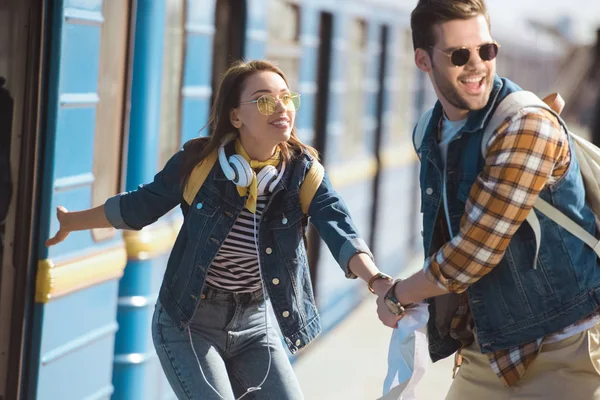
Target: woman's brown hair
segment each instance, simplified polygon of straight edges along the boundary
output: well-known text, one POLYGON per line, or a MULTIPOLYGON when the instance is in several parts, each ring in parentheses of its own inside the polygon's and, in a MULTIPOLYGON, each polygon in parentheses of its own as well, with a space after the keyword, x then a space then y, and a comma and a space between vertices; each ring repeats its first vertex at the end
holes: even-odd
MULTIPOLYGON (((182 182, 185 183, 194 167, 221 145, 225 137, 238 130, 230 123, 230 111, 239 106, 240 98, 243 85, 247 78, 258 72, 267 71, 278 73, 288 85, 285 75, 274 63, 264 60, 238 61, 231 65, 224 74, 207 123, 202 129, 209 125, 212 132, 212 136, 193 139, 183 145, 184 150, 182 172, 182 182)), ((315 149, 302 143, 297 137, 295 128, 293 126, 289 140, 280 144, 279 146, 283 160, 289 162, 294 156, 306 151, 316 159, 319 155, 315 149)))

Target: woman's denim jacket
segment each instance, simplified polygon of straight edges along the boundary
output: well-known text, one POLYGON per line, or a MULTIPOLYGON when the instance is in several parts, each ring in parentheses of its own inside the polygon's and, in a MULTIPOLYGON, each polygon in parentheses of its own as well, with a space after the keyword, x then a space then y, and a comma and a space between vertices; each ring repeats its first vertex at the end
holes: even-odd
MULTIPOLYGON (((299 188, 314 159, 305 152, 294 157, 285 170, 284 175, 274 189, 258 225, 258 244, 263 281, 288 348, 293 354, 314 339, 321 331, 320 321, 314 298, 303 237, 305 218, 299 200, 299 188)), ((207 271, 245 204, 246 198, 239 195, 234 184, 226 178, 217 161, 189 208, 184 205, 184 221, 169 258, 159 295, 161 303, 168 314, 183 330, 189 323, 200 301, 207 271)), ((115 228, 139 230, 155 221, 177 205, 184 204, 181 180, 182 150, 172 157, 151 183, 139 186, 137 190, 119 194, 107 200, 104 207, 107 218, 115 228)), ((309 206, 309 218, 348 278, 356 278, 348 268, 349 259, 358 252, 372 256, 365 242, 360 238, 346 205, 333 188, 326 174, 309 206)))

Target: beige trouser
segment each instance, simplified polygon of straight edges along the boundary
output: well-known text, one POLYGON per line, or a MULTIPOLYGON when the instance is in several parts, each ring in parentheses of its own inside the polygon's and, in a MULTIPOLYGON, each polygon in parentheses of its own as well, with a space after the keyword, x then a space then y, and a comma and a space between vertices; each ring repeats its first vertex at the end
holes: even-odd
POLYGON ((589 330, 555 343, 543 345, 538 356, 526 371, 521 381, 512 387, 506 388, 490 367, 487 356, 480 353, 478 346, 474 344, 464 349, 461 353, 463 357, 462 365, 447 395, 446 400, 524 400, 528 399, 585 400, 600 400, 600 323, 589 330))

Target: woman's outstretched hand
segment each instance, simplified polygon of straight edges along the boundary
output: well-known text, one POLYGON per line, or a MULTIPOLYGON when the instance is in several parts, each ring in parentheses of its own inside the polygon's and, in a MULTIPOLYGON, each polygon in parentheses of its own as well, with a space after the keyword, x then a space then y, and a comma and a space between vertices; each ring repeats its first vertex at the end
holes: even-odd
POLYGON ((59 206, 57 209, 57 216, 59 223, 59 229, 57 233, 56 233, 54 237, 50 238, 46 241, 46 246, 49 247, 57 244, 65 240, 71 231, 67 227, 68 224, 66 222, 69 212, 65 207, 59 206))

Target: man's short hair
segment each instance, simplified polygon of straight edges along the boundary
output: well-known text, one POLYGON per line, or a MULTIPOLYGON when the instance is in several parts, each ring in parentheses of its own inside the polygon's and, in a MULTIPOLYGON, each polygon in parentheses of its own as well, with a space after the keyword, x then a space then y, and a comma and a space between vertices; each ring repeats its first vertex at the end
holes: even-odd
POLYGON ((485 16, 489 27, 490 25, 490 20, 484 0, 419 0, 417 5, 411 15, 411 24, 413 43, 414 49, 420 48, 430 52, 430 48, 436 44, 436 39, 434 30, 434 26, 440 24, 450 21, 459 19, 466 20, 481 15, 485 16))

